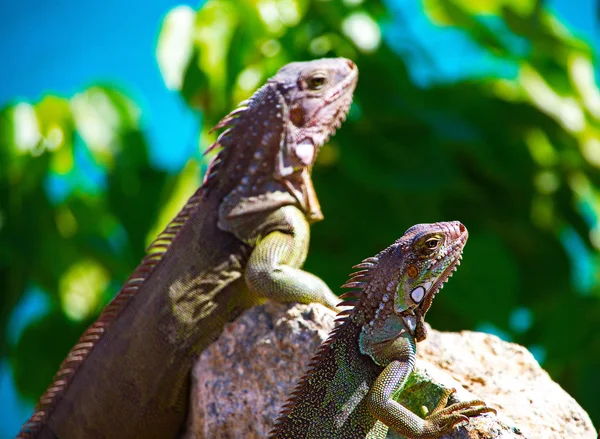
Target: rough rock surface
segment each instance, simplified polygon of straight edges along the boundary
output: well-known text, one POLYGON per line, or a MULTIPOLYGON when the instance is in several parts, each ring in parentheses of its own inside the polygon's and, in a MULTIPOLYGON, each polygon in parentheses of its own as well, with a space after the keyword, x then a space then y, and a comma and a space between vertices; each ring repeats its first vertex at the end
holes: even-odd
MULTIPOLYGON (((186 438, 266 438, 281 407, 303 373, 311 357, 334 325, 334 313, 320 305, 286 305, 270 303, 249 310, 226 327, 222 335, 196 361, 193 371, 193 386, 186 438)), ((456 387, 455 400, 481 399, 498 410, 498 415, 489 414, 471 419, 468 426, 456 429, 444 439, 491 438, 530 438, 558 439, 569 438, 596 439, 596 434, 588 416, 572 398, 550 379, 527 350, 515 344, 504 342, 494 336, 466 331, 459 333, 445 333, 429 330, 428 339, 418 345, 417 369, 411 378, 401 402, 423 417, 422 406, 433 407, 443 387, 456 387)), ((391 433, 387 438, 399 438, 391 433)))

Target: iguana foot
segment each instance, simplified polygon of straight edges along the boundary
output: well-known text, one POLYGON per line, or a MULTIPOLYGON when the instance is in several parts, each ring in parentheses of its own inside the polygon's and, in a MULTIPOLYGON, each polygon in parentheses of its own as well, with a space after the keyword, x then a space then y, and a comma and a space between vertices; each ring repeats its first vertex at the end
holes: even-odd
POLYGON ((444 393, 438 404, 435 408, 425 419, 425 423, 426 437, 436 438, 451 431, 456 426, 469 424, 469 417, 477 416, 489 412, 496 413, 496 410, 487 406, 485 402, 480 400, 474 400, 455 403, 447 406, 449 397, 456 392, 456 389, 447 389, 444 393))

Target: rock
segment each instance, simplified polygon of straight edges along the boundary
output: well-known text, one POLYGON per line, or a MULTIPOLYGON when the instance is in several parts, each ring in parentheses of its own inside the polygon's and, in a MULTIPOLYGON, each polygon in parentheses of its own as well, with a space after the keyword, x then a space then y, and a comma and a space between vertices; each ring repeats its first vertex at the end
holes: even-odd
MULTIPOLYGON (((305 370, 310 359, 334 325, 335 314, 321 305, 289 305, 268 303, 246 311, 235 321, 227 325, 218 340, 202 353, 193 367, 191 405, 185 438, 266 438, 283 404, 305 370)), ((458 389, 451 402, 481 398, 498 410, 498 415, 488 414, 471 419, 468 426, 456 429, 444 439, 489 438, 529 438, 560 439, 567 438, 596 439, 596 434, 588 416, 572 398, 551 380, 526 349, 515 344, 504 342, 494 336, 475 332, 443 333, 429 329, 428 339, 418 345, 419 357, 416 370, 403 393, 403 403, 423 417, 422 406, 434 407, 443 388, 451 387, 458 389)), ((400 438, 391 434, 387 438, 400 438)))
POLYGON ((497 409, 499 414, 510 418, 528 438, 561 439, 569 438, 596 439, 597 434, 588 415, 575 400, 550 378, 527 349, 514 343, 505 342, 495 336, 483 333, 464 331, 458 333, 440 332, 431 330, 426 340, 418 345, 418 357, 423 360, 427 360, 459 382, 463 387, 484 400, 489 405, 497 409))
POLYGON ((227 325, 220 337, 203 352, 193 367, 190 414, 185 438, 265 438, 288 395, 305 369, 312 355, 327 336, 334 324, 335 313, 323 306, 289 305, 269 302, 264 305, 249 309, 233 322, 227 325))

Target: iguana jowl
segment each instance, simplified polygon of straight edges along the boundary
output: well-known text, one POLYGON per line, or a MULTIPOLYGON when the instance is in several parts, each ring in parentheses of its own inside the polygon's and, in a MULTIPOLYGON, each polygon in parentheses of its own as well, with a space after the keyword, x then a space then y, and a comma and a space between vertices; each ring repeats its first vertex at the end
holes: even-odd
POLYGON ((399 240, 376 256, 365 260, 354 267, 359 269, 344 286, 355 290, 344 294, 345 304, 354 307, 341 313, 340 324, 318 350, 288 403, 284 407, 270 435, 270 439, 385 438, 389 428, 411 439, 438 438, 472 416, 493 410, 480 401, 461 402, 445 407, 453 390, 447 392, 433 411, 424 420, 395 401, 391 397, 403 387, 414 368, 417 342, 426 338, 424 318, 436 293, 459 263, 468 234, 466 228, 459 222, 432 223, 412 226, 399 240))
POLYGON ((227 128, 210 149, 223 147, 212 161, 202 186, 150 247, 147 256, 93 325, 82 336, 62 364, 52 384, 41 398, 32 417, 22 428, 18 438, 174 438, 183 425, 188 403, 189 372, 193 358, 218 336, 224 324, 235 317, 244 309, 269 299, 285 302, 320 302, 334 309, 338 300, 321 279, 300 269, 307 255, 309 238, 309 223, 323 219, 310 177, 310 172, 319 148, 341 124, 349 108, 357 79, 357 68, 351 61, 339 58, 287 64, 247 101, 221 121, 215 128, 227 128))

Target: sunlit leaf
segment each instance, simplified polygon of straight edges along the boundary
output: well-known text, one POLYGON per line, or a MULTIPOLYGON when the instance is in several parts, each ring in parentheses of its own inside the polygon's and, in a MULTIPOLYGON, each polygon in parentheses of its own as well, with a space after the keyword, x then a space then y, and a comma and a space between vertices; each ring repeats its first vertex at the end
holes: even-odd
POLYGON ((377 49, 381 40, 381 32, 376 22, 367 14, 363 12, 357 12, 350 15, 343 21, 342 28, 343 32, 348 36, 361 51, 369 53, 377 49))
POLYGON ((422 0, 424 9, 435 23, 443 25, 450 25, 459 24, 454 21, 449 9, 450 7, 463 10, 465 14, 474 15, 499 15, 503 9, 510 9, 516 12, 518 15, 527 17, 534 12, 536 5, 536 0, 480 0, 476 1, 466 0, 422 0))
POLYGON ((40 143, 42 139, 39 123, 35 112, 35 108, 29 103, 21 102, 14 106, 12 110, 12 114, 13 136, 12 143, 19 154, 25 154, 38 155, 43 151, 40 147, 40 143))
POLYGON ((232 38, 240 19, 237 8, 230 2, 225 0, 209 0, 197 13, 196 20, 195 43, 199 53, 197 62, 199 67, 207 77, 214 100, 211 104, 218 108, 225 108, 226 98, 225 86, 229 72, 228 72, 226 60, 232 38))
POLYGON ((75 95, 71 100, 71 106, 76 127, 79 133, 97 160, 104 165, 112 165, 115 157, 123 148, 122 135, 138 125, 139 111, 135 104, 116 91, 110 90, 95 86, 75 95))
POLYGON ((181 89, 183 83, 185 71, 191 59, 193 51, 193 43, 194 27, 196 14, 194 10, 188 6, 182 5, 171 9, 163 21, 157 44, 156 53, 157 60, 164 80, 167 87, 171 89, 181 89))
POLYGON ((102 295, 108 284, 109 278, 108 274, 104 268, 96 262, 88 259, 79 261, 73 265, 65 272, 60 281, 59 292, 61 302, 61 306, 64 312, 70 320, 80 321, 90 317, 92 312, 96 311, 102 295))

